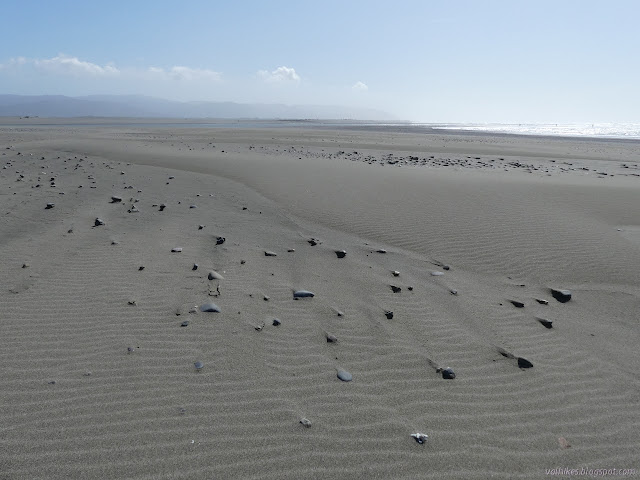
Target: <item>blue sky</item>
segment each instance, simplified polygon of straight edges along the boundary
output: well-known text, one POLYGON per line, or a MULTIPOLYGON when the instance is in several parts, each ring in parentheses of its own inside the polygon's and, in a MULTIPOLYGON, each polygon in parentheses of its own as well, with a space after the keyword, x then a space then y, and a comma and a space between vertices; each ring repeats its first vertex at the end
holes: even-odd
POLYGON ((81 95, 94 94, 145 94, 169 99, 302 104, 369 106, 389 112, 401 119, 431 122, 640 122, 640 2, 608 0, 464 1, 441 0, 347 1, 265 1, 68 1, 3 0, 1 10, 4 21, 0 37, 0 93, 81 95))

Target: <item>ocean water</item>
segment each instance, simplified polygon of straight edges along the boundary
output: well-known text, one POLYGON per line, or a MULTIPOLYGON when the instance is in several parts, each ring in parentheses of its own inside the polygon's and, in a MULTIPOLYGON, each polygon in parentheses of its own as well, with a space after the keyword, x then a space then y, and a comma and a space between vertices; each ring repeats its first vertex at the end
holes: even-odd
POLYGON ((451 124, 420 124, 432 129, 441 130, 456 130, 525 135, 544 135, 578 137, 640 139, 640 123, 605 123, 583 124, 519 124, 479 123, 459 124, 453 123, 451 124))

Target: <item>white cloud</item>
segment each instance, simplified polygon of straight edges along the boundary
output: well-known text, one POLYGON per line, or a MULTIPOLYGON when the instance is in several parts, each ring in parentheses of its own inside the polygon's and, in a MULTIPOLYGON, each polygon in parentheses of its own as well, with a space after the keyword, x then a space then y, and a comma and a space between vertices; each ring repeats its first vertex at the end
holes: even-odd
POLYGON ((190 81, 199 80, 217 81, 221 80, 221 73, 212 70, 192 68, 184 66, 174 66, 167 70, 162 68, 154 67, 149 67, 147 72, 158 76, 162 76, 176 80, 190 81))
MULTIPOLYGON (((78 58, 61 54, 57 56, 49 59, 37 59, 32 61, 36 67, 49 72, 56 73, 79 75, 91 75, 95 76, 116 75, 120 73, 118 69, 111 65, 107 65, 101 66, 93 63, 80 60, 78 58)), ((22 59, 22 64, 27 63, 27 59, 22 59)))
POLYGON ((294 68, 290 68, 285 66, 281 66, 270 72, 265 70, 258 71, 258 76, 262 79, 267 82, 273 83, 292 82, 300 82, 300 77, 296 72, 294 68))
POLYGON ((362 92, 368 91, 368 86, 364 83, 360 81, 357 81, 352 87, 351 86, 352 90, 362 92))

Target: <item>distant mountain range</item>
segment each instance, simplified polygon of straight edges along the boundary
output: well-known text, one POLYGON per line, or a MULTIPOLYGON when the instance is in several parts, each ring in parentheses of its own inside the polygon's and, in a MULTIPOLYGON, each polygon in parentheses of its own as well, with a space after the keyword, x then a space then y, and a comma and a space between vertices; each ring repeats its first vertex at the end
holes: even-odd
POLYGON ((0 95, 0 116, 81 117, 133 117, 156 118, 213 118, 276 119, 338 119, 383 121, 396 119, 393 115, 379 110, 355 107, 299 105, 269 104, 246 104, 230 102, 180 102, 139 95, 95 95, 76 97, 49 95, 28 96, 20 95, 0 95))

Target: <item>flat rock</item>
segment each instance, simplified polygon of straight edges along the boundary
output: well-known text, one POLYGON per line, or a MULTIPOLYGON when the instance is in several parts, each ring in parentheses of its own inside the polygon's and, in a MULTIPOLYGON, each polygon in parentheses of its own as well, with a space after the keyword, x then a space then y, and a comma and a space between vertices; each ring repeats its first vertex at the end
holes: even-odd
POLYGON ((344 250, 337 250, 339 251, 335 251, 337 258, 339 258, 340 259, 345 257, 346 255, 346 251, 344 250))
POLYGON ((189 325, 189 321, 187 320, 186 320, 182 322, 180 326, 183 327, 187 327, 189 325))
POLYGON ((175 247, 171 249, 171 252, 174 253, 179 253, 183 251, 182 247, 175 247))
POLYGON ((50 202, 46 204, 45 209, 51 209, 55 207, 55 203, 52 203, 50 202))
POLYGON ((444 272, 440 271, 432 271, 431 273, 430 271, 431 276, 440 276, 444 275, 444 272))
POLYGON ((310 298, 316 296, 313 292, 305 290, 295 290, 293 294, 294 298, 310 298))
POLYGON ((217 272, 212 270, 208 274, 208 280, 223 280, 224 278, 222 275, 217 272))
POLYGON ((347 382, 352 381, 352 375, 348 372, 344 370, 340 369, 337 373, 337 377, 342 381, 347 382))
POLYGON ((327 343, 337 343, 338 340, 336 336, 331 334, 326 334, 326 337, 327 343))
POLYGON ((300 421, 300 422, 305 428, 309 428, 312 426, 312 422, 306 418, 302 418, 300 421))
POLYGON ((525 304, 522 302, 515 300, 510 300, 510 304, 511 303, 517 308, 524 308, 525 304))
POLYGON ((278 255, 274 252, 270 251, 266 251, 265 250, 264 255, 270 257, 274 257, 278 255))
POLYGON ((111 196, 111 200, 110 203, 118 203, 122 202, 122 198, 118 196, 111 196))
POLYGON ((547 305, 550 303, 547 300, 543 299, 536 298, 536 302, 538 302, 538 303, 543 305, 547 305))
POLYGON ((280 326, 281 324, 281 320, 277 318, 274 318, 272 322, 272 325, 275 326, 280 326))
POLYGON ((221 312, 220 308, 215 304, 211 302, 204 304, 200 306, 200 310, 203 312, 213 312, 217 313, 221 312))
POLYGON ((381 249, 377 249, 376 252, 381 254, 385 254, 387 253, 386 249, 385 249, 379 248, 381 249))
POLYGON ((197 208, 197 205, 193 204, 189 206, 190 209, 194 209, 197 208))
POLYGON ((98 226, 105 225, 105 223, 102 219, 98 218, 96 218, 94 222, 94 226, 98 226))
POLYGON ((392 288, 393 293, 397 293, 401 291, 402 290, 401 287, 399 287, 394 285, 390 285, 391 290, 392 288))
POLYGON ((572 299, 572 294, 570 290, 562 289, 550 289, 550 291, 553 297, 558 301, 562 303, 565 303, 572 299))

